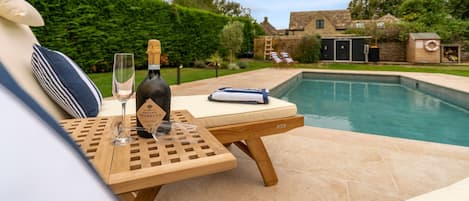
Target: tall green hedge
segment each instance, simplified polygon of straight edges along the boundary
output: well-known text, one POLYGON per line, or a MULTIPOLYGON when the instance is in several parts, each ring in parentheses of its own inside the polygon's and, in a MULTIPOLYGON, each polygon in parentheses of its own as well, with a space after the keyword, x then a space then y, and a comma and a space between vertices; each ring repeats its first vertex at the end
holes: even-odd
POLYGON ((186 8, 174 5, 158 0, 29 0, 32 5, 39 11, 45 20, 46 26, 33 29, 38 40, 43 46, 63 52, 74 60, 87 72, 97 72, 110 71, 112 67, 113 54, 119 52, 133 52, 135 56, 135 64, 138 69, 144 68, 146 64, 146 48, 148 39, 160 39, 162 46, 162 53, 168 55, 170 64, 175 66, 181 64, 188 65, 195 60, 207 58, 220 48, 220 42, 219 35, 224 25, 231 20, 239 20, 246 24, 245 28, 246 40, 243 46, 243 50, 252 49, 252 45, 254 25, 250 20, 242 18, 233 19, 202 10, 186 8))

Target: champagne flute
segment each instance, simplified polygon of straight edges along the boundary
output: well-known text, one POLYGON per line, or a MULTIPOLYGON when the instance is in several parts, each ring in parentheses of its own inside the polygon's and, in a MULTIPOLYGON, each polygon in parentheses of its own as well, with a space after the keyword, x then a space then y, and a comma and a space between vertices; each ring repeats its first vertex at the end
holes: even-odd
POLYGON ((117 137, 116 135, 112 142, 115 145, 124 145, 128 144, 133 140, 131 136, 126 134, 129 132, 125 125, 126 123, 125 119, 126 115, 126 104, 128 99, 133 95, 134 91, 135 76, 134 61, 134 55, 131 53, 117 53, 114 55, 113 76, 113 80, 112 91, 113 95, 122 105, 122 118, 121 122, 117 126, 117 137))

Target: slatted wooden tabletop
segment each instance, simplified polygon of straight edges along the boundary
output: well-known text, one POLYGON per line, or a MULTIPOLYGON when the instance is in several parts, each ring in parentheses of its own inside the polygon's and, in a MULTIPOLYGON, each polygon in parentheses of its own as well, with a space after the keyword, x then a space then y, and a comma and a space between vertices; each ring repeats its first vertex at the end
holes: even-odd
MULTIPOLYGON (((113 190, 117 194, 135 191, 194 177, 228 170, 236 167, 236 159, 216 138, 194 119, 188 111, 172 111, 170 121, 179 122, 168 135, 160 137, 158 141, 138 137, 135 131, 131 131, 131 135, 136 140, 129 145, 123 146, 113 146, 111 142, 116 123, 120 117, 105 117, 64 120, 59 123, 67 130, 95 167, 103 179, 113 190)), ((130 125, 136 126, 135 116, 130 116, 130 125)))

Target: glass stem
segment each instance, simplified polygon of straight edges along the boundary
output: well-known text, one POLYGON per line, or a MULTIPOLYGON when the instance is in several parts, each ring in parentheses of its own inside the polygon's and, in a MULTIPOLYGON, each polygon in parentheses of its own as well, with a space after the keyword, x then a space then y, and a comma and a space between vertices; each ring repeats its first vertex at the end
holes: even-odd
POLYGON ((121 128, 119 132, 119 137, 124 137, 122 136, 125 130, 125 124, 126 108, 126 101, 125 101, 123 102, 122 103, 122 119, 121 128))

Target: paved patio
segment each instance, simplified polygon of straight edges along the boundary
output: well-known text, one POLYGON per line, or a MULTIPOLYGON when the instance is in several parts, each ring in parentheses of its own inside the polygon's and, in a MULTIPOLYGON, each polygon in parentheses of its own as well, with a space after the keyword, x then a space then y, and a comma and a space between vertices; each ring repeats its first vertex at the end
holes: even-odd
MULTIPOLYGON (((323 200, 367 201, 372 200, 387 201, 402 200, 443 187, 469 176, 469 148, 463 147, 395 138, 305 126, 283 134, 263 138, 279 177, 279 183, 272 187, 264 187, 255 163, 234 146, 229 147, 238 159, 238 168, 230 171, 166 185, 161 190, 156 200, 193 201, 230 200, 237 201, 276 200, 280 201, 323 200)), ((272 88, 304 70, 301 69, 263 69, 255 71, 188 83, 172 87, 173 95, 207 94, 221 86, 272 88)), ((336 72, 403 75, 424 81, 458 89, 469 93, 469 78, 439 74, 383 72, 361 71, 332 71, 336 72)), ((308 70, 304 71, 331 72, 326 70, 308 70)))

